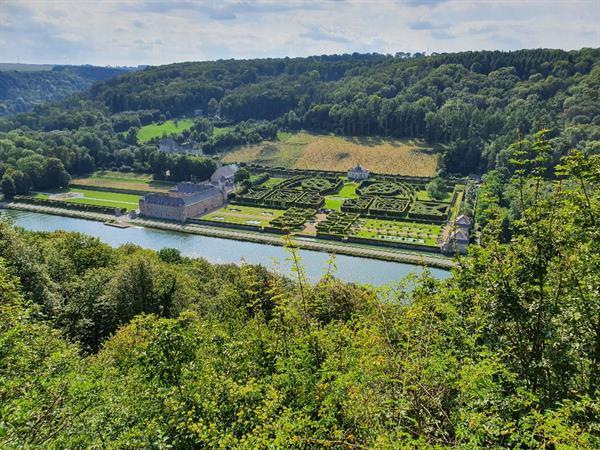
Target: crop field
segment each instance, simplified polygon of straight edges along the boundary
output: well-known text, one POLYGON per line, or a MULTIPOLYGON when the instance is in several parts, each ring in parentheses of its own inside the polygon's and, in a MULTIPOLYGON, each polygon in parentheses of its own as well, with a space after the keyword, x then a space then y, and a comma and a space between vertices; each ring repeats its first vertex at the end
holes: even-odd
POLYGON ((151 124, 141 127, 138 131, 137 136, 138 142, 145 143, 155 138, 164 136, 169 136, 181 133, 183 131, 191 128, 194 122, 190 119, 182 119, 180 120, 169 120, 159 124, 151 124))
POLYGON ((374 138, 351 138, 329 135, 318 135, 301 132, 299 133, 279 133, 279 141, 239 147, 224 154, 222 158, 223 162, 251 162, 268 166, 277 166, 298 169, 314 169, 332 171, 345 171, 358 163, 368 168, 371 172, 415 176, 435 176, 439 158, 432 148, 417 140, 401 140, 374 138))
POLYGON ((202 217, 202 220, 206 220, 215 222, 248 225, 254 225, 264 227, 269 225, 271 221, 284 215, 284 210, 273 209, 258 207, 252 207, 237 205, 230 205, 219 209, 202 217))
POLYGON ((75 203, 120 208, 124 208, 129 211, 138 208, 141 196, 128 194, 81 189, 70 189, 55 193, 39 193, 34 197, 49 199, 58 199, 71 203, 75 203))
POLYGON ((109 171, 97 172, 88 177, 73 179, 70 183, 92 188, 121 189, 149 192, 165 192, 175 185, 173 183, 161 181, 153 181, 150 175, 142 174, 133 174, 109 171))

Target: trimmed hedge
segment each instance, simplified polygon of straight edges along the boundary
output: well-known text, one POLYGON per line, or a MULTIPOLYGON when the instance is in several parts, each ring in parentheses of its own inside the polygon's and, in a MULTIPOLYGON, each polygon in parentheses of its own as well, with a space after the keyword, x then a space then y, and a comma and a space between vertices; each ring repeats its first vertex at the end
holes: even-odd
POLYGON ((72 210, 77 210, 82 211, 116 215, 117 213, 124 214, 128 211, 124 208, 119 208, 104 206, 83 204, 81 203, 73 203, 65 201, 40 198, 38 198, 27 196, 15 196, 13 201, 18 202, 36 205, 54 207, 72 210))
POLYGON ((375 197, 369 209, 369 215, 379 217, 389 217, 396 218, 405 217, 408 209, 410 205, 410 201, 407 199, 384 197, 375 197))
POLYGON ((428 220, 437 223, 441 223, 447 220, 450 208, 450 204, 446 203, 427 201, 414 202, 409 212, 408 217, 414 219, 428 220))
POLYGON ((260 174, 256 176, 256 177, 252 183, 253 186, 258 186, 264 183, 269 179, 270 179, 270 175, 268 173, 264 173, 264 172, 260 174))
POLYGON ((440 247, 434 246, 428 246, 421 244, 413 244, 406 242, 401 242, 383 241, 375 239, 358 237, 356 236, 349 236, 347 240, 352 243, 371 245, 371 246, 388 247, 402 248, 406 249, 427 251, 428 252, 432 252, 441 253, 440 247))
POLYGON ((359 214, 337 212, 333 212, 327 216, 326 220, 317 224, 317 235, 320 236, 324 234, 329 235, 346 235, 354 223, 358 220, 359 214))
POLYGON ((353 213, 357 213, 367 215, 370 206, 374 199, 373 197, 360 197, 352 199, 348 199, 344 201, 341 207, 341 211, 346 212, 353 213))
POLYGON ((293 207, 285 211, 283 215, 270 221, 269 228, 275 228, 283 230, 297 230, 303 228, 306 222, 314 217, 317 212, 313 209, 304 209, 293 207))
POLYGON ((188 222, 200 225, 205 225, 218 227, 225 228, 229 228, 242 230, 249 231, 260 231, 263 229, 259 225, 241 224, 226 222, 213 221, 204 219, 195 219, 191 218, 193 219, 188 219, 188 222))

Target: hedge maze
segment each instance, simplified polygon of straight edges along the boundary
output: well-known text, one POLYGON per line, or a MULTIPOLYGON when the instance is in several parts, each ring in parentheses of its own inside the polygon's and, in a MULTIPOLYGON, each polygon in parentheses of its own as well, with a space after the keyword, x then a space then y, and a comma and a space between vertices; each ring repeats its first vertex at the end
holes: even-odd
POLYGON ((349 234, 350 229, 354 223, 360 218, 359 214, 338 212, 333 212, 327 216, 326 220, 317 224, 317 236, 322 235, 341 235, 341 236, 349 234))
POLYGON ((380 181, 382 182, 365 180, 357 190, 357 193, 364 196, 394 196, 406 198, 415 197, 414 190, 411 186, 401 182, 391 181, 380 181))
POLYGON ((303 229, 307 221, 313 219, 317 210, 292 207, 285 211, 283 215, 275 219, 270 222, 270 228, 275 229, 271 231, 280 231, 285 232, 303 229))
POLYGON ((359 198, 349 199, 345 200, 341 208, 342 212, 347 212, 358 213, 362 214, 367 215, 374 198, 370 197, 357 197, 359 198))
POLYGON ((416 219, 426 220, 437 223, 441 223, 447 219, 450 207, 451 204, 428 201, 429 202, 422 201, 420 202, 415 202, 412 207, 409 213, 409 218, 416 219))
POLYGON ((448 220, 458 211, 463 200, 464 180, 447 180, 447 190, 453 193, 450 201, 430 201, 426 189, 429 179, 413 177, 386 175, 376 175, 359 183, 350 182, 342 173, 247 166, 255 179, 250 187, 236 193, 230 201, 234 204, 287 210, 283 215, 273 220, 263 230, 277 232, 295 232, 301 230, 321 238, 351 240, 370 244, 379 242, 383 245, 403 244, 424 247, 437 248, 437 237, 448 220), (314 227, 308 227, 306 223, 314 218, 318 214, 314 227), (282 180, 271 184, 269 178, 282 180), (326 197, 329 210, 324 208, 326 197))
POLYGON ((406 216, 406 213, 409 207, 409 200, 400 198, 376 197, 371 204, 368 215, 377 216, 401 218, 406 216))

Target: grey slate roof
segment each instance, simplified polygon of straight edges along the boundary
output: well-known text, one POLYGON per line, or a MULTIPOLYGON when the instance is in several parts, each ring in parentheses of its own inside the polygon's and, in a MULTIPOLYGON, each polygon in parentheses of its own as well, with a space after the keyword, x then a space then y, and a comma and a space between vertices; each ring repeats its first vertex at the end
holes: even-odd
POLYGON ((464 215, 460 215, 456 220, 455 223, 459 225, 461 225, 470 226, 472 222, 470 218, 468 216, 464 215))
POLYGON ((149 204, 153 204, 165 206, 176 207, 193 204, 208 198, 210 198, 221 194, 220 190, 209 184, 198 184, 186 182, 182 183, 179 183, 175 189, 171 190, 168 194, 160 193, 150 193, 145 195, 143 201, 149 204))
POLYGON ((469 236, 468 232, 463 229, 459 229, 457 230, 456 230, 451 234, 450 239, 451 240, 458 242, 468 242, 469 240, 469 236))

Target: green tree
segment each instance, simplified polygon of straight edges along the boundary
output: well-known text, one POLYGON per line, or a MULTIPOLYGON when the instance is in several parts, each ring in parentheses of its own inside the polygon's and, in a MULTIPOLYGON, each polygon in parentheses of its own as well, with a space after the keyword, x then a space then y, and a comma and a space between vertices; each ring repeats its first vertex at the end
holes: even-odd
POLYGON ((16 189, 14 180, 11 175, 5 173, 0 182, 0 189, 6 199, 11 200, 16 193, 16 189))
POLYGON ((235 174, 234 179, 236 183, 240 183, 246 180, 250 180, 250 174, 247 169, 243 168, 240 168, 235 174))
POLYGON ((432 199, 439 200, 443 199, 446 195, 446 188, 445 181, 440 177, 436 177, 431 181, 427 184, 426 189, 428 194, 432 199))

